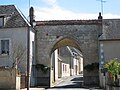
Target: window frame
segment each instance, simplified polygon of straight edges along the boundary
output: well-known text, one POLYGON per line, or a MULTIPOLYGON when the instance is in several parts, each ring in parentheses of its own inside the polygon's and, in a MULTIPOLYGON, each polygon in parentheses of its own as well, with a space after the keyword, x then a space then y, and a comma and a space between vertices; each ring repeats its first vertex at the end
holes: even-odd
POLYGON ((0 55, 10 55, 10 51, 11 41, 9 38, 3 38, 1 39, 0 40, 0 55), (8 40, 9 41, 9 45, 8 48, 9 46, 8 53, 2 53, 2 40, 8 40))

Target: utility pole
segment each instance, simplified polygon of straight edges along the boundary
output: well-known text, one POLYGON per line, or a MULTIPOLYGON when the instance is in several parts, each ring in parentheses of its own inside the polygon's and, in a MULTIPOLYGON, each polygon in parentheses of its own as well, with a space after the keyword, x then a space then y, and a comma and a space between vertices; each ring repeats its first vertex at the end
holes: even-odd
MULTIPOLYGON (((29 74, 30 66, 30 32, 31 26, 28 26, 27 37, 27 76, 26 80, 28 80, 26 82, 27 86, 27 90, 29 90, 30 85, 29 87, 30 82, 29 77, 30 72, 29 74)), ((30 0, 29 1, 29 10, 30 8, 30 0)), ((30 10, 29 13, 30 15, 30 10)), ((29 17, 30 19, 30 16, 29 17)))
POLYGON ((29 78, 30 79, 29 75, 30 77, 30 31, 32 28, 33 30, 36 24, 35 20, 34 16, 35 18, 34 13, 34 8, 32 7, 30 7, 29 14, 30 22, 30 26, 28 28, 27 41, 27 90, 29 90, 30 84, 29 86, 30 82, 29 78))
POLYGON ((27 90, 29 90, 29 86, 30 82, 29 81, 29 72, 30 68, 29 70, 30 66, 30 44, 29 46, 30 42, 30 31, 31 27, 29 26, 28 25, 27 38, 27 90))
POLYGON ((29 10, 30 8, 30 0, 29 1, 29 10))

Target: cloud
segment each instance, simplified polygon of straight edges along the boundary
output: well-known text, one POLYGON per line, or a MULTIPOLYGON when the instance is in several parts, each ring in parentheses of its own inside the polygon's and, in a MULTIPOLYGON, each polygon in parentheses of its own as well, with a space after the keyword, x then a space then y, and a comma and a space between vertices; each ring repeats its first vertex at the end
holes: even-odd
MULTIPOLYGON (((86 19, 84 20, 93 19, 97 19, 98 17, 98 13, 88 13, 76 12, 69 10, 67 10, 61 7, 57 4, 57 0, 43 0, 45 3, 50 5, 50 7, 41 7, 43 8, 39 7, 35 7, 35 14, 37 22, 39 20, 73 20, 86 19)), ((106 19, 120 18, 120 15, 115 15, 108 13, 110 14, 104 14, 103 18, 106 19)))
POLYGON ((53 6, 51 7, 57 6, 57 0, 41 0, 44 2, 48 5, 53 6))
POLYGON ((103 15, 104 17, 104 19, 120 19, 120 15, 110 14, 112 13, 108 13, 103 15))

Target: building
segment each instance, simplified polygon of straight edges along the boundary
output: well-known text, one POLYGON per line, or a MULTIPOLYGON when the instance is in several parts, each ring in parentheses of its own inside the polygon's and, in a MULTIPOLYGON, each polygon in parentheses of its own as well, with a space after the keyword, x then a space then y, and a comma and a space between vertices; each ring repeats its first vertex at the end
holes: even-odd
MULTIPOLYGON (((115 59, 116 57, 119 61, 120 59, 120 53, 119 55, 120 51, 120 19, 104 19, 103 22, 103 33, 99 39, 100 46, 99 50, 100 48, 100 59, 99 57, 100 61, 100 71, 104 68, 104 64, 110 61, 111 60, 115 59)), ((100 83, 102 87, 105 87, 106 82, 105 79, 105 72, 101 72, 103 73, 100 73, 100 81, 101 79, 100 83)))
POLYGON ((103 34, 102 35, 99 39, 101 48, 99 49, 101 49, 101 53, 103 53, 100 58, 105 60, 105 62, 107 62, 112 59, 116 58, 120 59, 120 54, 119 56, 120 50, 120 46, 119 48, 120 44, 120 20, 118 19, 104 19, 103 22, 103 34))
POLYGON ((52 61, 53 65, 52 63, 53 70, 52 77, 53 75, 52 79, 52 82, 56 82, 57 80, 61 78, 70 76, 74 75, 78 75, 83 72, 83 58, 80 52, 81 51, 79 51, 73 47, 67 46, 66 47, 62 47, 58 49, 55 50, 52 56, 53 61, 52 59, 52 61))
MULTIPOLYGON (((18 69, 21 74, 22 75, 26 76, 27 70, 26 72, 27 66, 27 52, 28 48, 30 50, 29 54, 30 62, 30 68, 32 68, 32 64, 34 55, 33 53, 34 47, 34 31, 32 27, 31 29, 31 26, 27 20, 21 12, 16 6, 12 5, 1 5, 0 8, 0 67, 14 68, 12 67, 14 67, 18 69), (29 39, 29 44, 28 42, 29 39)), ((25 85, 25 81, 23 81, 24 83, 25 85)))
MULTIPOLYGON (((104 19, 101 23, 101 20, 73 20, 51 21, 37 21, 37 25, 35 29, 36 30, 37 30, 36 34, 30 24, 34 21, 33 17, 34 15, 32 12, 32 17, 30 23, 27 20, 21 12, 16 6, 12 5, 3 5, 1 6, 0 7, 0 66, 3 67, 15 67, 19 70, 22 75, 26 75, 27 63, 27 52, 28 48, 30 50, 29 55, 30 53, 30 64, 31 82, 31 86, 40 85, 52 86, 51 85, 51 81, 52 79, 54 81, 61 77, 73 75, 78 74, 84 70, 84 66, 96 63, 100 62, 100 69, 102 68, 104 63, 109 61, 111 59, 116 58, 120 59, 120 54, 119 56, 120 50, 120 24, 120 20, 118 19, 104 19), (78 52, 75 48, 82 52, 82 54, 78 52), (62 49, 58 48, 65 46, 67 46, 62 49), (84 64, 80 65, 84 60, 84 64), (30 33, 30 37, 28 38, 29 33, 30 33), (28 40, 30 40, 30 43, 28 43, 28 40), (102 24, 104 26, 101 28, 102 24), (35 44, 35 40, 36 42, 38 44, 35 44), (69 46, 73 46, 74 48, 73 48, 69 46), (102 30, 102 34, 101 36, 101 32, 102 30), (51 75, 53 78, 51 79, 51 75), (99 58, 97 57, 100 56, 99 58), (43 82, 40 81, 42 80, 43 82)), ((95 70, 90 73, 85 70, 84 75, 85 73, 85 85, 89 84, 94 83, 97 85, 99 84, 99 77, 98 72, 100 71, 95 70)))

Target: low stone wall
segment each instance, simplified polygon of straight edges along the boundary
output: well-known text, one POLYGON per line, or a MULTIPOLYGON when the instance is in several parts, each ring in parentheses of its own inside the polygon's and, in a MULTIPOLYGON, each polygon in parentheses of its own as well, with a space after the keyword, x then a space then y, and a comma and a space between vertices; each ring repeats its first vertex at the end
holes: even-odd
POLYGON ((21 76, 17 75, 17 70, 12 68, 0 68, 0 90, 4 89, 7 90, 5 89, 10 90, 20 90, 20 77, 21 76))

